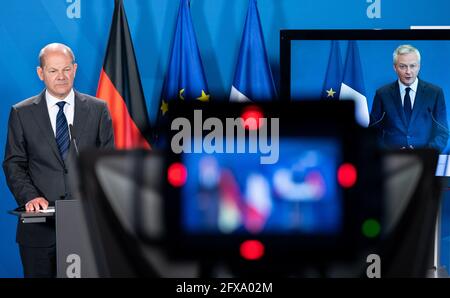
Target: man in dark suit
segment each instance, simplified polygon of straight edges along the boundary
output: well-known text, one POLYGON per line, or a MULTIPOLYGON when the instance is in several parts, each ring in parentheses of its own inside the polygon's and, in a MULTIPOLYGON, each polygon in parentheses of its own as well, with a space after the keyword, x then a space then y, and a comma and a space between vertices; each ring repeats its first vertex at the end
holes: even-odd
MULTIPOLYGON (((70 48, 62 44, 53 43, 43 48, 39 55, 40 65, 37 69, 37 74, 47 87, 39 94, 16 104, 12 107, 9 119, 7 140, 3 167, 8 185, 18 204, 25 207, 26 211, 31 212, 47 208, 49 204, 61 199, 67 199, 71 197, 68 179, 68 159, 71 136, 76 139, 78 149, 95 148, 115 148, 111 118, 105 102, 73 90, 73 84, 77 67, 74 55, 70 48), (73 130, 69 130, 69 125, 73 125, 73 130)), ((18 222, 17 237, 25 277, 56 277, 55 225, 53 220, 43 223, 25 224, 18 222)))
POLYGON ((376 91, 371 113, 369 126, 377 129, 383 145, 389 148, 411 149, 423 147, 435 148, 441 152, 445 149, 449 136, 446 111, 446 105, 443 92, 440 87, 426 82, 418 78, 420 67, 420 52, 414 47, 410 45, 401 45, 395 50, 393 55, 394 69, 398 77, 397 81, 382 87, 376 91))

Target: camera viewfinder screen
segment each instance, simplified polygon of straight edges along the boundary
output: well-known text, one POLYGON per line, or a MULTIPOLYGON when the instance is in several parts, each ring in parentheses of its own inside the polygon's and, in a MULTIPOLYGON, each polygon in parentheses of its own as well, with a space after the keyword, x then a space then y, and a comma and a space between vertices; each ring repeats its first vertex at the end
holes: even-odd
POLYGON ((201 153, 183 154, 183 162, 187 168, 187 180, 182 190, 181 210, 183 230, 189 234, 224 235, 288 235, 292 234, 305 235, 333 235, 341 232, 343 219, 342 192, 337 180, 337 170, 342 161, 341 143, 332 137, 297 137, 279 139, 279 154, 278 161, 272 164, 261 164, 259 153, 215 153, 211 154, 201 153))

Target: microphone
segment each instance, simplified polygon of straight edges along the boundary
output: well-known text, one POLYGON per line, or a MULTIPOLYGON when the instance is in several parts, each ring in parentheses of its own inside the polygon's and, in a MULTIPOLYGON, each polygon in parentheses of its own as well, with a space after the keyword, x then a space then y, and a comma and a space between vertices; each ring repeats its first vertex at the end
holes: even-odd
POLYGON ((69 124, 69 128, 71 137, 74 147, 75 151, 78 157, 79 153, 76 140, 75 135, 73 129, 73 125, 71 124, 69 124))
POLYGON ((380 119, 368 126, 368 128, 372 127, 376 125, 382 121, 384 119, 386 112, 384 111, 381 117, 380 118, 380 119))
POLYGON ((445 126, 438 122, 433 115, 433 114, 430 107, 428 107, 427 110, 430 114, 433 121, 434 122, 443 129, 445 130, 445 132, 449 133, 449 129, 445 126))

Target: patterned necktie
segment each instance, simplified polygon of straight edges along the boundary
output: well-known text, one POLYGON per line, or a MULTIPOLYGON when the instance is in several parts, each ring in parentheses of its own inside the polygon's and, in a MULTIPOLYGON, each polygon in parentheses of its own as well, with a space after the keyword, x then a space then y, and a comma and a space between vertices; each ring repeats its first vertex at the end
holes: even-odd
POLYGON ((64 160, 66 158, 70 142, 67 120, 64 113, 64 106, 66 102, 62 101, 57 103, 59 110, 57 114, 56 121, 56 140, 60 154, 61 158, 64 160))
POLYGON ((405 89, 404 104, 404 111, 407 123, 409 124, 411 116, 412 110, 411 103, 411 99, 409 93, 411 89, 412 88, 408 87, 405 89))

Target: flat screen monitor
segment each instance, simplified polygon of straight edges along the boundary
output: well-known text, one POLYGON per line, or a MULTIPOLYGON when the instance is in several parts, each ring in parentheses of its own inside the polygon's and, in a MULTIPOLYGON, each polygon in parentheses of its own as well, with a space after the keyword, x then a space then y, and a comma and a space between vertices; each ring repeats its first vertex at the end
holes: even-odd
MULTIPOLYGON (((446 69, 450 62, 450 30, 440 30, 281 30, 280 37, 281 99, 287 101, 299 101, 313 98, 317 100, 324 99, 339 99, 339 92, 348 94, 348 90, 331 90, 325 86, 325 80, 330 80, 331 72, 336 71, 340 63, 341 72, 346 72, 355 90, 350 90, 356 93, 365 105, 358 108, 367 111, 362 113, 356 113, 356 117, 362 118, 362 124, 371 111, 376 90, 381 87, 398 80, 393 65, 393 52, 400 45, 407 44, 412 45, 420 51, 421 57, 419 79, 436 85, 442 88, 446 102, 446 116, 450 118, 450 72, 446 69), (345 71, 349 41, 355 41, 359 52, 358 57, 354 57, 360 65, 354 65, 345 71), (330 58, 333 52, 335 58, 330 58), (333 66, 328 65, 332 61, 333 66)), ((450 147, 448 142, 439 158, 436 175, 441 176, 450 176, 450 168, 447 164, 450 147)), ((434 118, 433 125, 437 122, 434 118)), ((443 128, 448 134, 448 129, 443 128)))

